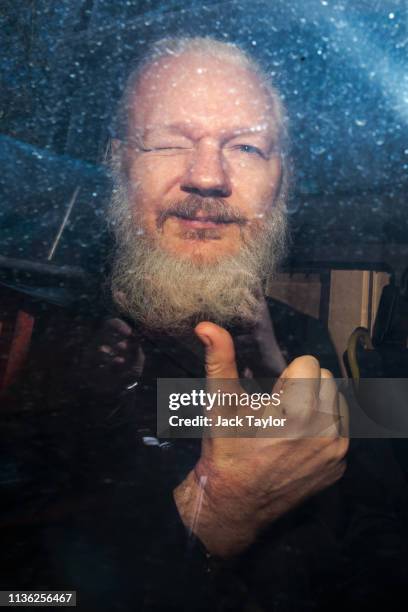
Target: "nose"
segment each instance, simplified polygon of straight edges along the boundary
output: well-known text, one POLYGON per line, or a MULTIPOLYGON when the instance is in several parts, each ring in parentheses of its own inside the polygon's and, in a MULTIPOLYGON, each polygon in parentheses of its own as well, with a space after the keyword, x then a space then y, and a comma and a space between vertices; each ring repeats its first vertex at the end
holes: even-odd
POLYGON ((222 152, 217 144, 213 142, 200 141, 196 146, 188 163, 185 174, 182 178, 180 187, 182 191, 197 194, 206 197, 227 197, 231 195, 231 185, 223 157, 222 152))

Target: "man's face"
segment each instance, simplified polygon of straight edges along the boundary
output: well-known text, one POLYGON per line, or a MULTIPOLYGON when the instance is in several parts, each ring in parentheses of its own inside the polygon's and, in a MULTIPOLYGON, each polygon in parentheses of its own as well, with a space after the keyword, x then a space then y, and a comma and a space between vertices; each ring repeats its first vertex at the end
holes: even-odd
POLYGON ((163 251, 177 257, 199 263, 211 264, 239 251, 243 241, 256 238, 257 230, 268 207, 272 205, 280 180, 280 159, 274 147, 277 137, 270 98, 256 75, 247 69, 232 62, 195 52, 190 52, 177 57, 164 57, 145 71, 134 92, 129 109, 129 131, 122 160, 127 177, 128 193, 133 223, 141 229, 149 240, 163 251))

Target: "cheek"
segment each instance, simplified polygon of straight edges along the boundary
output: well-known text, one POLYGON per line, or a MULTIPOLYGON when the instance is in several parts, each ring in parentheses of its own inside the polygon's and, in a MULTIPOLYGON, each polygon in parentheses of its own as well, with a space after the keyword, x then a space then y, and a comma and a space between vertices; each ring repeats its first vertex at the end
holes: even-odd
POLYGON ((242 208, 248 213, 263 213, 265 206, 269 206, 273 200, 278 187, 278 178, 272 177, 270 172, 264 171, 251 171, 251 168, 247 167, 238 172, 235 172, 231 179, 233 190, 241 204, 242 208))
POLYGON ((141 156, 134 161, 129 169, 129 197, 133 204, 133 219, 134 223, 148 233, 154 235, 157 231, 157 225, 156 225, 158 210, 163 206, 164 202, 169 201, 170 195, 174 190, 174 186, 178 185, 180 173, 182 170, 181 160, 151 155, 153 156, 141 156))
POLYGON ((182 159, 157 155, 148 155, 139 157, 130 170, 130 182, 136 189, 144 194, 148 194, 150 200, 160 199, 165 195, 178 183, 183 171, 184 164, 182 159))

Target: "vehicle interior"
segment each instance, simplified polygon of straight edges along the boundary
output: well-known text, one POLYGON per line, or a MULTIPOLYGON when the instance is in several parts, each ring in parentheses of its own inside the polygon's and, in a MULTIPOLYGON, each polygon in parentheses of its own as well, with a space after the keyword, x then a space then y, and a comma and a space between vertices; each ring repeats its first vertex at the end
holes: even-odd
MULTIPOLYGON (((28 2, 23 12, 9 0, 0 9, 6 35, 1 38, 2 73, 0 154, 2 165, 0 180, 0 383, 3 395, 22 373, 34 336, 44 333, 50 304, 66 313, 67 325, 75 312, 94 314, 98 306, 98 293, 109 263, 110 237, 104 223, 104 208, 112 189, 106 162, 111 120, 128 69, 150 41, 165 35, 192 34, 239 43, 259 59, 281 93, 288 115, 292 172, 288 211, 292 242, 280 270, 268 283, 267 294, 321 321, 329 330, 343 375, 357 391, 360 378, 405 378, 408 364, 408 217, 406 213, 408 180, 407 11, 405 3, 391 0, 380 2, 344 0, 336 3, 319 0, 239 1, 192 3, 183 0, 110 3, 99 0, 76 0, 51 7, 46 1, 28 2)), ((395 442, 402 465, 407 469, 407 443, 403 436, 395 442)))

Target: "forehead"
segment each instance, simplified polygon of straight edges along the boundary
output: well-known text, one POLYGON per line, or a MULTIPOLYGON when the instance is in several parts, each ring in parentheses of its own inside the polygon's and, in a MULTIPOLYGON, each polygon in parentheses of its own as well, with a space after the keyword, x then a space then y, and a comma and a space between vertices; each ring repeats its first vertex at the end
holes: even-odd
POLYGON ((269 94, 257 75, 245 66, 229 58, 217 58, 211 55, 197 52, 190 52, 177 57, 165 57, 150 65, 143 73, 129 99, 129 122, 131 130, 144 131, 158 126, 173 125, 179 123, 190 124, 209 132, 228 131, 251 127, 268 126, 273 130, 273 108, 269 94))

